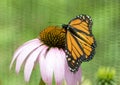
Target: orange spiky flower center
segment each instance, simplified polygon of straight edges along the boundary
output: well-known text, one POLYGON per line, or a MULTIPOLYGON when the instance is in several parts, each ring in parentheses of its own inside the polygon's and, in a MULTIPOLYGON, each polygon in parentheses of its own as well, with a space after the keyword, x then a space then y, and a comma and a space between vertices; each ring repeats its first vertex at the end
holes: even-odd
POLYGON ((59 27, 55 26, 50 26, 48 27, 42 31, 40 33, 39 37, 42 42, 46 45, 50 47, 54 47, 63 48, 65 47, 65 30, 59 27))

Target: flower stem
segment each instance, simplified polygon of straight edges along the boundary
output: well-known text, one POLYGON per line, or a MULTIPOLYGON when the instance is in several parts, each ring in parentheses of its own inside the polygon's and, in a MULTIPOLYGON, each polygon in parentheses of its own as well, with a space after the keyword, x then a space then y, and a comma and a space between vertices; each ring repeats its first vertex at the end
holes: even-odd
POLYGON ((45 83, 42 79, 41 77, 41 81, 40 79, 39 85, 45 85, 45 83))

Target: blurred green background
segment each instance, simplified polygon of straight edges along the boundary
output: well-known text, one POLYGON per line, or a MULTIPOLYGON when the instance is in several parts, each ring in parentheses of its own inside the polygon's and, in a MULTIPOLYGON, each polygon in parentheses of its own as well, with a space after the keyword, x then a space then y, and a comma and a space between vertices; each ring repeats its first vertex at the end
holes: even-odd
POLYGON ((24 43, 25 42, 38 36, 39 32, 46 27, 52 25, 56 25, 61 26, 61 24, 66 23, 77 15, 82 14, 87 14, 91 16, 93 20, 93 33, 95 36, 97 43, 96 54, 93 60, 87 63, 82 63, 81 67, 83 75, 88 79, 90 79, 93 83, 93 85, 95 85, 96 77, 95 79, 95 74, 97 70, 100 66, 107 66, 114 67, 116 70, 116 81, 119 85, 120 81, 120 52, 120 20, 120 0, 0 0, 0 79, 1 85, 38 85, 39 83, 40 76, 39 75, 39 66, 38 64, 32 74, 30 82, 28 83, 24 82, 23 69, 19 72, 21 73, 17 75, 16 74, 13 66, 12 70, 9 70, 9 66, 12 58, 12 56, 17 47, 24 43))

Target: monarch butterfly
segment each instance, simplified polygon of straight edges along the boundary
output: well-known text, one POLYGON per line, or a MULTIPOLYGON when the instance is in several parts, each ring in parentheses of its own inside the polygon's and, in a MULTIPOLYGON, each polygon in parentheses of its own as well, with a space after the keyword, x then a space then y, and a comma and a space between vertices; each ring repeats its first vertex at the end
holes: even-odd
POLYGON ((65 31, 66 36, 65 45, 65 52, 67 56, 67 58, 68 66, 70 67, 70 71, 75 73, 78 69, 81 63, 87 61, 91 60, 93 57, 95 53, 95 49, 96 45, 95 39, 92 33, 92 25, 93 23, 91 17, 87 15, 81 14, 83 15, 75 16, 77 17, 73 19, 67 24, 63 24, 62 26, 65 31))

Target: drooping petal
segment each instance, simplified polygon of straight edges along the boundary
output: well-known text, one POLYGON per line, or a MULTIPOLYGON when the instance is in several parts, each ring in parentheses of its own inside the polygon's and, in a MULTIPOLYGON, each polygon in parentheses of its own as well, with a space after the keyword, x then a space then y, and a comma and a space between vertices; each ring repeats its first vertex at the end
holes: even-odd
POLYGON ((11 68, 13 64, 13 63, 18 56, 21 51, 32 44, 36 42, 39 42, 39 39, 34 39, 32 40, 31 40, 25 43, 17 49, 15 53, 14 54, 13 58, 10 65, 10 70, 11 68))
MULTIPOLYGON (((40 70, 43 81, 47 83, 49 85, 53 84, 52 83, 53 69, 52 65, 50 65, 54 63, 55 62, 49 63, 48 59, 47 61, 46 59, 48 55, 51 56, 53 55, 50 55, 50 51, 47 52, 47 48, 43 50, 40 55, 39 62, 40 66, 40 70), (47 54, 46 55, 46 53, 47 53, 47 54), (48 66, 48 64, 49 64, 49 65, 48 66)), ((53 58, 49 59, 52 60, 52 59, 53 58)))
POLYGON ((65 54, 62 49, 60 50, 57 48, 56 47, 53 51, 54 55, 55 53, 54 59, 55 57, 54 62, 55 62, 54 69, 54 74, 55 80, 57 84, 58 85, 62 85, 62 82, 64 78, 65 70, 65 54))
POLYGON ((41 46, 34 51, 29 57, 26 62, 24 70, 24 76, 26 81, 28 82, 30 78, 30 76, 32 72, 33 68, 37 58, 39 57, 39 55, 43 49, 44 48, 46 47, 43 45, 41 46))
POLYGON ((82 75, 82 71, 80 67, 79 69, 75 76, 78 81, 81 82, 82 75))
POLYGON ((81 69, 79 67, 79 70, 75 73, 71 72, 69 69, 68 65, 66 64, 65 78, 67 85, 77 85, 77 83, 81 81, 81 69))
POLYGON ((47 83, 49 85, 51 85, 53 73, 53 69, 49 67, 47 67, 46 56, 47 58, 48 52, 50 55, 49 51, 47 52, 48 47, 47 47, 45 48, 44 48, 39 57, 40 70, 43 81, 47 83))
POLYGON ((26 46, 28 47, 24 48, 18 56, 17 60, 16 61, 16 72, 19 73, 20 69, 20 68, 22 64, 29 55, 33 52, 41 45, 40 41, 36 41, 32 43, 26 46))
POLYGON ((61 85, 62 83, 63 78, 64 80, 64 75, 65 71, 64 73, 65 69, 65 52, 64 54, 63 50, 59 50, 58 48, 53 48, 49 49, 49 50, 46 55, 47 56, 42 55, 44 56, 40 56, 40 62, 41 74, 43 79, 46 83, 51 84, 52 82, 53 76, 53 72, 54 74, 55 80, 58 85, 61 85))

